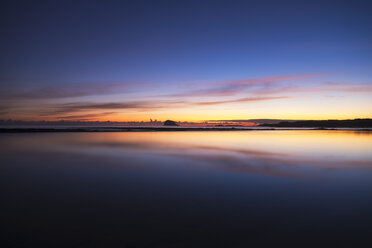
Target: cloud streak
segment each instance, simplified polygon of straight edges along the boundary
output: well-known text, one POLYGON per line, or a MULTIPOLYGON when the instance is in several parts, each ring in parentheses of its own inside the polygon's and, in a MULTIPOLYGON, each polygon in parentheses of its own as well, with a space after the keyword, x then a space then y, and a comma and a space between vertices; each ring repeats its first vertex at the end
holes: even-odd
POLYGON ((98 113, 88 114, 78 115, 62 116, 56 118, 63 119, 91 119, 98 118, 114 114, 117 112, 104 112, 102 113, 98 113))
POLYGON ((321 73, 317 74, 310 74, 290 75, 273 77, 259 78, 254 79, 236 80, 230 81, 210 82, 198 84, 199 85, 255 85, 259 84, 276 82, 285 81, 298 80, 302 79, 315 78, 331 75, 330 73, 321 73))
MULTIPOLYGON (((156 86, 161 87, 161 84, 157 85, 148 83, 132 82, 126 82, 124 83, 69 83, 62 83, 56 86, 50 86, 33 89, 23 88, 1 93, 1 97, 8 99, 24 99, 29 100, 52 99, 75 98, 89 96, 94 96, 120 94, 134 92, 148 91, 149 86, 152 88, 156 86)), ((197 83, 190 83, 183 85, 187 90, 185 93, 183 89, 178 93, 162 95, 166 97, 186 97, 209 96, 231 96, 245 89, 255 87, 270 87, 270 84, 275 82, 290 81, 302 79, 321 77, 329 75, 330 74, 305 74, 301 75, 292 75, 273 77, 228 81, 197 83)))
POLYGON ((305 87, 291 86, 287 86, 279 88, 268 88, 257 90, 253 93, 260 95, 286 94, 295 93, 301 93, 324 92, 336 92, 355 93, 359 93, 372 92, 372 84, 366 84, 368 83, 361 84, 335 83, 328 82, 318 85, 305 87))
POLYGON ((107 95, 115 94, 119 93, 132 92, 137 90, 145 86, 149 86, 149 84, 141 83, 106 83, 96 84, 98 83, 90 84, 84 83, 82 84, 62 84, 58 86, 52 86, 44 87, 32 90, 26 90, 22 89, 17 92, 9 92, 3 96, 7 98, 22 99, 34 100, 43 99, 54 99, 71 98, 88 96, 107 95))
POLYGON ((169 87, 163 84, 158 84, 158 90, 154 91, 155 84, 137 83, 75 84, 62 85, 58 87, 53 86, 32 90, 31 89, 12 92, 6 96, 6 92, 1 94, 2 105, 10 107, 0 108, 0 115, 11 118, 15 115, 32 115, 62 119, 77 119, 98 118, 110 115, 121 114, 128 112, 149 112, 161 110, 203 108, 223 105, 244 104, 267 101, 276 101, 299 97, 305 94, 318 94, 322 92, 331 93, 335 92, 356 93, 365 93, 372 92, 372 83, 347 83, 296 81, 324 77, 331 74, 312 74, 292 75, 220 82, 208 82, 195 84, 183 84, 179 88, 169 87), (130 97, 123 101, 118 98, 122 96, 115 96, 115 100, 108 100, 110 95, 130 93, 136 91, 137 98, 130 97), (146 96, 138 96, 142 91, 146 96), (93 96, 87 99, 82 97, 93 96), (155 92, 165 93, 160 95, 155 92))
POLYGON ((148 111, 162 109, 166 109, 181 108, 197 106, 210 106, 226 104, 241 103, 275 100, 286 99, 290 97, 283 96, 281 97, 268 97, 246 98, 242 98, 229 100, 213 101, 134 101, 120 102, 98 103, 90 102, 72 103, 60 104, 52 106, 48 106, 49 110, 42 113, 41 116, 50 116, 61 115, 57 118, 68 118, 72 119, 75 118, 98 117, 95 115, 86 114, 82 115, 72 115, 70 114, 75 113, 93 110, 95 111, 110 110, 119 110, 123 111, 127 110, 132 111, 148 111))
POLYGON ((51 106, 48 106, 49 110, 41 114, 41 116, 58 115, 74 113, 83 111, 96 110, 94 111, 101 110, 133 110, 142 111, 166 108, 185 103, 182 101, 128 101, 126 102, 108 102, 104 103, 90 102, 85 102, 71 103, 59 104, 51 106))
POLYGON ((186 84, 187 91, 182 92, 173 94, 163 95, 169 97, 197 97, 201 96, 205 97, 222 96, 231 96, 235 95, 239 93, 245 92, 249 94, 264 94, 264 92, 268 92, 277 90, 281 90, 285 93, 284 89, 288 89, 297 88, 298 86, 291 85, 288 81, 322 77, 330 75, 329 73, 325 73, 321 74, 312 74, 292 75, 273 77, 253 79, 240 80, 230 81, 208 82, 204 83, 196 83, 186 84), (197 89, 188 89, 193 87, 197 89))
POLYGON ((203 106, 208 105, 214 105, 227 104, 236 103, 255 102, 260 101, 277 100, 290 98, 287 96, 283 96, 281 97, 263 97, 247 98, 243 98, 231 100, 216 101, 206 102, 197 102, 193 104, 196 105, 203 106))

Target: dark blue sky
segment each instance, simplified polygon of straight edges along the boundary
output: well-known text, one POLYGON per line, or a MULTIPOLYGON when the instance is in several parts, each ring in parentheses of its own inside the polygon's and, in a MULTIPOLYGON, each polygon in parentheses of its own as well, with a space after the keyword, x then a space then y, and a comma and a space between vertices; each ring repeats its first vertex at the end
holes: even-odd
POLYGON ((372 27, 371 8, 367 1, 189 1, 10 1, 2 7, 1 22, 1 80, 44 83, 55 81, 165 81, 224 80, 263 76, 317 72, 362 71, 371 65, 372 27))
POLYGON ((333 73, 332 81, 355 83, 371 83, 372 53, 372 9, 369 1, 5 1, 1 6, 0 61, 0 72, 1 88, 6 90, 33 89, 39 87, 60 86, 75 84, 87 85, 92 84, 133 83, 145 83, 163 86, 197 82, 210 82, 320 73, 333 73))

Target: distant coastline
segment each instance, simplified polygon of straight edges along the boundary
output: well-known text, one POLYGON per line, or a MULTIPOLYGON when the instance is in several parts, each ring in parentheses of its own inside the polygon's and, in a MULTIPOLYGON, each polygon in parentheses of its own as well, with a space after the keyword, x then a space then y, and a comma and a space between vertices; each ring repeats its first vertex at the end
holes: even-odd
POLYGON ((162 132, 167 131, 250 131, 255 130, 259 131, 264 130, 347 130, 370 131, 372 130, 372 119, 355 119, 351 120, 318 120, 286 121, 266 123, 253 126, 247 126, 229 123, 211 124, 212 123, 197 125, 178 125, 182 122, 177 122, 172 121, 171 125, 167 125, 157 121, 156 125, 149 125, 149 123, 144 123, 141 126, 141 122, 131 123, 133 125, 127 125, 130 123, 120 123, 100 122, 24 122, 20 121, 4 122, 0 122, 0 133, 21 133, 54 132, 135 132, 158 131, 162 132))
POLYGON ((295 121, 291 122, 285 121, 277 123, 266 123, 259 125, 262 127, 283 127, 300 128, 298 127, 305 128, 372 128, 372 119, 355 119, 351 120, 317 120, 299 121, 295 121))
POLYGON ((342 131, 355 131, 372 132, 372 128, 307 128, 285 128, 281 127, 275 128, 271 127, 0 127, 0 133, 67 133, 90 132, 176 132, 215 131, 285 131, 283 130, 292 131, 317 130, 342 131))

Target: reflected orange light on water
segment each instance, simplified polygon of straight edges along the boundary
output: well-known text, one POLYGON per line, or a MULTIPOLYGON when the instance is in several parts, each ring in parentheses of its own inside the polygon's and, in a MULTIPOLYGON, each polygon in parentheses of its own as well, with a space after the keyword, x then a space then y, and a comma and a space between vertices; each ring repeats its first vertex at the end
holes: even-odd
MULTIPOLYGON (((372 133, 357 131, 328 131, 312 130, 262 131, 218 131, 156 132, 129 132, 44 134, 37 137, 37 147, 33 135, 26 135, 9 141, 3 139, 7 144, 8 149, 27 150, 47 152, 47 151, 99 156, 107 157, 111 159, 118 159, 122 165, 128 165, 128 161, 145 160, 139 164, 151 166, 158 164, 173 164, 177 167, 183 164, 199 168, 204 168, 275 175, 309 175, 308 168, 372 169, 372 133), (180 161, 174 164, 175 159, 180 161)), ((324 175, 324 171, 315 173, 324 175)))
POLYGON ((87 135, 87 139, 104 139, 108 138, 113 141, 118 142, 124 141, 145 143, 152 144, 163 144, 187 146, 192 145, 212 145, 218 147, 248 148, 259 150, 267 150, 286 153, 290 154, 299 152, 313 154, 330 152, 343 154, 344 151, 362 155, 370 152, 372 145, 372 132, 350 131, 338 131, 334 130, 328 131, 309 130, 299 131, 300 130, 292 131, 268 131, 264 131, 237 131, 205 132, 202 133, 197 131, 179 132, 147 132, 125 133, 103 133, 96 136, 91 136, 87 135))

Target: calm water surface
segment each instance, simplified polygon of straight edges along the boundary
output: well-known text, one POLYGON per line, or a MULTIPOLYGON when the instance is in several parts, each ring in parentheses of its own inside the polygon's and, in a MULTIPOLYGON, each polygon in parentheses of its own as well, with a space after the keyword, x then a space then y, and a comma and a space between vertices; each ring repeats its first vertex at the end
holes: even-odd
POLYGON ((0 134, 1 176, 1 227, 5 238, 2 242, 7 247, 245 247, 268 244, 323 245, 327 243, 335 245, 346 244, 357 246, 372 240, 372 132, 350 131, 258 131, 91 133, 52 133, 0 134))

